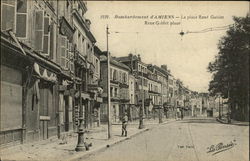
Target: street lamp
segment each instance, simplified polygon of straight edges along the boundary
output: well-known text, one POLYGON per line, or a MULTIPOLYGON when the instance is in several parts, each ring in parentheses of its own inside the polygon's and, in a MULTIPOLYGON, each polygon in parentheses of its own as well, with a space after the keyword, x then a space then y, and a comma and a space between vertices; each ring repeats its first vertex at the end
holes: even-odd
MULTIPOLYGON (((84 138, 84 129, 83 120, 84 122, 83 113, 83 108, 81 94, 82 90, 82 86, 83 82, 82 81, 79 87, 79 98, 80 100, 79 104, 80 108, 79 113, 79 122, 78 137, 78 141, 77 145, 75 149, 77 151, 84 151, 85 147, 84 138)), ((81 80, 83 75, 82 73, 83 71, 81 68, 81 80)))

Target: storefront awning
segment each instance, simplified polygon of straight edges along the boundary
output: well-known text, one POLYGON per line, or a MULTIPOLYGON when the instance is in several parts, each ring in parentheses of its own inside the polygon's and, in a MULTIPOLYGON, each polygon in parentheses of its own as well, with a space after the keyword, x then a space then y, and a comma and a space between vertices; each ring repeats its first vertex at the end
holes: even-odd
POLYGON ((57 81, 57 75, 54 73, 40 66, 39 64, 35 63, 34 64, 34 70, 37 75, 41 78, 48 81, 56 83, 57 81))

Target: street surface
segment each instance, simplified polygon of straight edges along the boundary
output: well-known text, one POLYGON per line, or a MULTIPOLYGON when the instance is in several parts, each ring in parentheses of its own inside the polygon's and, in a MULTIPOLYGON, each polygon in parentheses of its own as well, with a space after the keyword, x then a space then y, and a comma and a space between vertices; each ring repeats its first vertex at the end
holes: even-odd
POLYGON ((85 159, 89 161, 249 161, 249 126, 237 126, 218 123, 214 118, 207 118, 192 118, 161 125, 156 127, 133 138, 111 147, 104 151, 85 159))

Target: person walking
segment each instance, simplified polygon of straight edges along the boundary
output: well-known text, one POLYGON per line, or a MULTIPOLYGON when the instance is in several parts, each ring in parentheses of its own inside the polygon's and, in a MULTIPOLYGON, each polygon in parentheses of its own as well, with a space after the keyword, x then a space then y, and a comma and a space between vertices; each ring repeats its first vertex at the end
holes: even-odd
POLYGON ((179 120, 180 118, 180 111, 179 107, 177 107, 176 118, 176 120, 179 120))
POLYGON ((184 116, 184 108, 182 106, 180 113, 181 111, 181 120, 183 120, 184 116))
POLYGON ((128 117, 126 111, 125 113, 122 120, 122 137, 125 133, 125 137, 127 137, 127 129, 128 117))

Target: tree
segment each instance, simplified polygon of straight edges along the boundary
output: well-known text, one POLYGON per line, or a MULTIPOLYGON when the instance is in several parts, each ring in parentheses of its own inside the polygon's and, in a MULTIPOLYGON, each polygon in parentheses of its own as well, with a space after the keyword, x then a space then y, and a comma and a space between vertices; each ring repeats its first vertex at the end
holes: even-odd
POLYGON ((250 18, 248 13, 246 17, 234 17, 234 25, 229 28, 225 36, 220 39, 218 45, 219 52, 216 56, 214 61, 209 63, 208 68, 209 72, 213 73, 213 79, 210 81, 209 86, 210 95, 214 96, 219 93, 221 94, 223 98, 228 98, 228 102, 231 109, 231 116, 235 119, 249 121, 249 56, 250 50, 249 46, 250 30, 250 18))

